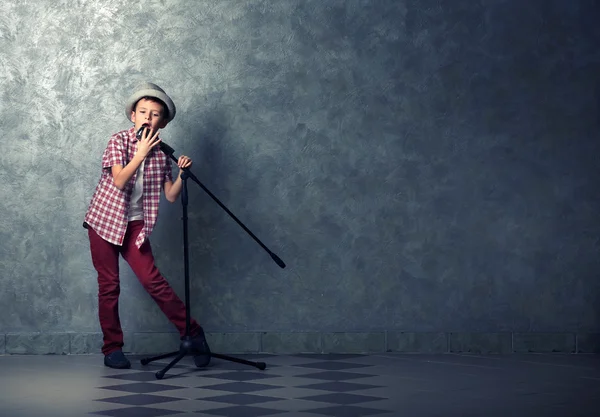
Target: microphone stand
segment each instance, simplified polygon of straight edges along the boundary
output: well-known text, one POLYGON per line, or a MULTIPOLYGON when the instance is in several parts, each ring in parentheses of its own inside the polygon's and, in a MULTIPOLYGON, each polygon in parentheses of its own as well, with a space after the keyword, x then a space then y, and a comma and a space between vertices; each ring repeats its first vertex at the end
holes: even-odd
MULTIPOLYGON (((145 365, 151 362, 165 358, 176 356, 168 365, 154 375, 158 379, 162 379, 166 372, 183 358, 188 355, 192 355, 206 352, 197 352, 192 349, 192 338, 190 332, 190 311, 189 276, 188 231, 188 219, 187 214, 188 198, 187 181, 189 177, 195 182, 249 234, 271 257, 281 268, 285 268, 285 263, 276 255, 271 251, 238 219, 200 182, 188 168, 183 168, 181 176, 182 182, 182 188, 181 199, 183 210, 183 233, 184 255, 185 293, 186 317, 186 326, 185 335, 182 339, 179 350, 172 352, 159 355, 154 357, 141 359, 141 364, 145 365)), ((212 357, 252 366, 262 370, 266 368, 265 362, 255 362, 217 353, 211 351, 209 354, 212 357)), ((164 153, 176 162, 178 161, 173 155, 174 149, 165 143, 161 141, 160 148, 164 153)), ((139 138, 144 127, 137 132, 139 138)))

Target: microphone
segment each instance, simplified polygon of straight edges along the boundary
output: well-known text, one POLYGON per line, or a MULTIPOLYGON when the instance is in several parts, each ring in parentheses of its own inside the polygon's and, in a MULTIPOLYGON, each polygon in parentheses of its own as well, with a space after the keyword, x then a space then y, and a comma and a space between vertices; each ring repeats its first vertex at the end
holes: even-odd
POLYGON ((149 128, 149 125, 147 124, 143 124, 137 132, 136 134, 136 138, 139 140, 141 139, 143 130, 146 128, 149 128))
MULTIPOLYGON (((167 144, 161 140, 159 144, 160 149, 168 156, 170 156, 174 153, 174 149, 167 144)), ((140 140, 142 136, 143 131, 145 128, 149 128, 149 124, 145 124, 140 127, 136 134, 137 139, 140 140)))

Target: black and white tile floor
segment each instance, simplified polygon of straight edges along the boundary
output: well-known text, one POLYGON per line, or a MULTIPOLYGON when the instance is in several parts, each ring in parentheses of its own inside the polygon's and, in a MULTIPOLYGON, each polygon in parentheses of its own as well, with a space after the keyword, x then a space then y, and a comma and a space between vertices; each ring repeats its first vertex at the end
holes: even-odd
POLYGON ((133 366, 130 370, 114 370, 103 366, 101 355, 73 356, 0 356, 0 416, 12 417, 97 416, 129 417, 186 416, 226 416, 243 417, 256 416, 339 417, 372 416, 390 417, 453 416, 536 416, 600 416, 600 355, 507 355, 503 356, 378 354, 374 355, 236 355, 241 358, 266 362, 267 368, 262 371, 250 366, 214 358, 208 368, 196 369, 190 357, 184 358, 159 381, 154 374, 168 363, 168 359, 141 366, 141 356, 130 356, 133 366))

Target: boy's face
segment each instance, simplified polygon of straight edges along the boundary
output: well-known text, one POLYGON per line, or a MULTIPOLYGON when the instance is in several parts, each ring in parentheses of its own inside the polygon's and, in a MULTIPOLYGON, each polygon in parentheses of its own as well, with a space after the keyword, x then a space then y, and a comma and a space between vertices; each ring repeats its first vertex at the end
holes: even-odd
POLYGON ((134 124, 135 133, 146 123, 153 131, 153 135, 158 129, 163 129, 166 125, 163 115, 163 107, 160 103, 146 99, 140 99, 137 104, 131 115, 131 119, 134 124))

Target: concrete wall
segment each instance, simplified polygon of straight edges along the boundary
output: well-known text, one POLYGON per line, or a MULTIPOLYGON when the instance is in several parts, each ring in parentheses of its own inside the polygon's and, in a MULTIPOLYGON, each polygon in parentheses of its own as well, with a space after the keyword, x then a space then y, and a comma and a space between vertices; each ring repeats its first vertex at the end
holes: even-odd
MULTIPOLYGON (((600 233, 599 160, 598 7, 583 1, 515 1, 318 0, 184 2, 180 1, 5 1, 0 3, 0 105, 2 140, 0 175, 0 353, 98 353, 97 285, 82 219, 100 174, 100 157, 112 132, 129 127, 123 103, 136 84, 147 79, 164 87, 178 105, 177 118, 162 132, 164 141, 195 160, 194 173, 243 223, 288 265, 283 270, 199 187, 190 182, 190 233, 192 312, 208 332, 213 349, 230 352, 363 351, 592 351, 600 349, 600 233)), ((123 262, 121 312, 128 351, 151 352, 178 346, 174 330, 123 262)), ((182 298, 184 293, 181 204, 162 201, 160 219, 151 240, 159 267, 182 298)))

